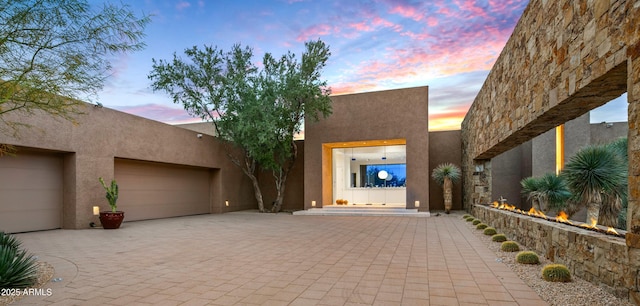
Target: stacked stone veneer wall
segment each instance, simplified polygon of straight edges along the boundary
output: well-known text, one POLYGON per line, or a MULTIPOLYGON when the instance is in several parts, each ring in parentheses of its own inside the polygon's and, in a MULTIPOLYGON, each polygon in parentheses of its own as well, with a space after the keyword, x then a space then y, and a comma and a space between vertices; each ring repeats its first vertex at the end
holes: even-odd
POLYGON ((477 218, 494 227, 500 232, 504 233, 508 238, 514 240, 556 263, 564 264, 571 270, 572 274, 596 284, 606 284, 615 296, 630 300, 638 305, 639 299, 638 292, 640 288, 640 249, 630 248, 626 246, 624 239, 598 233, 588 230, 505 211, 495 209, 480 205, 475 205, 472 210, 472 214, 477 218))
POLYGON ((628 101, 629 176, 628 245, 640 249, 640 25, 640 0, 602 0, 584 1, 562 0, 531 0, 462 123, 463 159, 463 205, 468 209, 472 203, 489 202, 491 191, 490 168, 481 165, 490 165, 491 158, 611 100, 626 92, 628 101))

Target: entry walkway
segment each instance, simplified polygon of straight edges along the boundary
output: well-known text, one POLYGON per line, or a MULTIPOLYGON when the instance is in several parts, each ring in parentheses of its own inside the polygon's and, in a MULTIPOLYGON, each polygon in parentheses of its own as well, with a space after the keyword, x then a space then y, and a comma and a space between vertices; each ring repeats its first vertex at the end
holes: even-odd
POLYGON ((47 283, 44 288, 51 288, 53 294, 47 297, 31 296, 19 301, 17 305, 298 305, 545 305, 543 301, 505 265, 495 260, 495 255, 472 233, 458 214, 426 218, 386 217, 300 216, 286 214, 260 214, 253 212, 218 214, 125 223, 120 230, 89 229, 85 230, 60 230, 20 234, 24 247, 52 264, 60 281, 47 283))

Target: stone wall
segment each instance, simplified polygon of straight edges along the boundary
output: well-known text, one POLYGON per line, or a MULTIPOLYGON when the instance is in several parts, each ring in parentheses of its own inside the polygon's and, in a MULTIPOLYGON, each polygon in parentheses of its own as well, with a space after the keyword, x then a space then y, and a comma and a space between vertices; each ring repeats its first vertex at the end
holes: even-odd
POLYGON ((566 265, 574 275, 596 284, 606 284, 609 288, 604 287, 617 296, 639 304, 640 300, 640 249, 626 247, 624 239, 598 233, 592 231, 528 216, 478 205, 473 207, 472 214, 485 223, 496 228, 501 233, 554 262, 566 265))
POLYGON ((490 162, 491 158, 607 102, 627 91, 628 107, 629 173, 628 245, 640 249, 640 26, 640 0, 551 1, 547 0, 532 0, 527 7, 481 89, 462 124, 464 187, 463 206, 468 207, 473 203, 481 202, 491 195, 491 180, 482 179, 491 176, 490 167, 476 167, 490 162))

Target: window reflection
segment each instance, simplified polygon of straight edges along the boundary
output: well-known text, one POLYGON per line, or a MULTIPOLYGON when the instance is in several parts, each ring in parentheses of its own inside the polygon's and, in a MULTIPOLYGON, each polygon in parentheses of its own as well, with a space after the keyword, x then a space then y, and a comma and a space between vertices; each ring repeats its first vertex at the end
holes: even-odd
POLYGON ((333 169, 333 194, 334 200, 347 200, 349 205, 368 204, 406 204, 406 145, 394 145, 392 146, 361 147, 349 148, 334 148, 332 153, 333 169))

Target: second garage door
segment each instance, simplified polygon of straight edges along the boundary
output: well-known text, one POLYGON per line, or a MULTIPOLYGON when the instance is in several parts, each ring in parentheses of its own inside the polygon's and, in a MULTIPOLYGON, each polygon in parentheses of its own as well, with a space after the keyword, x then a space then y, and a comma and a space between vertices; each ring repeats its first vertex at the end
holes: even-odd
POLYGON ((125 221, 142 220, 210 213, 210 178, 209 169, 157 163, 116 159, 115 164, 115 177, 119 186, 118 210, 125 211, 125 221))

